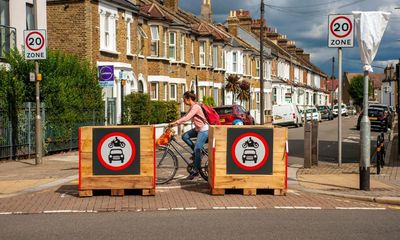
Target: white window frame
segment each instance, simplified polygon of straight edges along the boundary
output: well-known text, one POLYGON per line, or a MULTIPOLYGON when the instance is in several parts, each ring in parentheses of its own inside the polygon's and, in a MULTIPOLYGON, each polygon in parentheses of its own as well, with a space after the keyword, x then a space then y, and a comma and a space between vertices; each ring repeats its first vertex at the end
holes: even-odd
POLYGON ((201 66, 205 66, 205 54, 206 42, 204 41, 199 41, 199 65, 201 66))
POLYGON ((243 55, 243 75, 248 75, 247 69, 248 71, 247 66, 248 62, 247 61, 247 55, 243 55))
POLYGON ((185 62, 185 34, 183 33, 181 33, 180 44, 180 60, 181 62, 185 62))
POLYGON ((160 41, 159 34, 159 26, 157 25, 151 25, 150 27, 151 37, 150 54, 150 56, 154 56, 157 57, 160 55, 159 52, 159 39, 160 41), (153 48, 154 46, 154 50, 153 52, 153 48))
POLYGON ((260 60, 258 59, 256 59, 256 76, 255 77, 259 78, 260 76, 260 60))
POLYGON ((195 64, 194 49, 194 40, 191 40, 191 64, 195 64))
POLYGON ((235 50, 233 53, 232 51, 232 71, 235 73, 239 72, 238 71, 238 54, 235 50))
POLYGON ((213 64, 212 51, 213 47, 212 44, 210 44, 209 49, 209 53, 208 62, 209 64, 207 65, 212 66, 213 64))
POLYGON ((225 63, 226 57, 226 53, 225 49, 222 49, 221 57, 222 59, 221 64, 221 68, 224 69, 225 69, 226 65, 226 61, 225 63))
POLYGON ((138 43, 138 47, 137 51, 138 55, 143 55, 144 43, 144 39, 147 39, 148 38, 146 34, 141 26, 142 25, 137 25, 138 43))
POLYGON ((255 92, 256 104, 256 109, 259 110, 260 108, 260 92, 255 92))
POLYGON ((164 100, 167 101, 168 99, 168 83, 167 82, 163 82, 164 94, 164 100))
POLYGON ((218 68, 218 46, 213 46, 213 57, 212 55, 213 59, 212 64, 213 68, 218 68))
POLYGON ((176 32, 169 32, 168 51, 168 58, 172 60, 176 60, 176 34, 177 36, 176 32), (173 53, 173 57, 172 55, 171 53, 173 53), (171 41, 172 39, 173 41, 173 42, 171 41))
POLYGON ((103 51, 116 52, 116 22, 118 18, 118 13, 116 8, 101 3, 99 4, 100 26, 100 51, 103 51))
POLYGON ((167 48, 168 50, 167 45, 167 36, 168 38, 167 32, 167 28, 164 27, 163 29, 164 33, 163 35, 164 35, 163 39, 164 53, 163 55, 166 59, 167 57, 167 48))
POLYGON ((151 100, 158 100, 159 98, 158 92, 159 90, 159 86, 157 82, 151 82, 150 85, 150 94, 151 100), (154 95, 155 95, 153 98, 153 85, 155 86, 155 90, 154 95))
POLYGON ((169 97, 170 95, 170 100, 176 100, 177 98, 177 84, 170 84, 170 88, 169 90, 170 94, 169 97))

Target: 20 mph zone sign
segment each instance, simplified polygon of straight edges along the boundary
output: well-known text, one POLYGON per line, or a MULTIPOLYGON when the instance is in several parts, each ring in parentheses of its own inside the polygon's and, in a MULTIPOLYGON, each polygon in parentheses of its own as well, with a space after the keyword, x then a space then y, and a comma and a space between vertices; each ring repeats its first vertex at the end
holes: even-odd
POLYGON ((24 31, 24 45, 25 59, 28 60, 35 60, 46 59, 47 56, 46 51, 46 30, 28 30, 24 31))
POLYGON ((328 47, 334 48, 338 48, 340 47, 345 48, 349 48, 354 47, 354 15, 329 15, 329 22, 328 47))

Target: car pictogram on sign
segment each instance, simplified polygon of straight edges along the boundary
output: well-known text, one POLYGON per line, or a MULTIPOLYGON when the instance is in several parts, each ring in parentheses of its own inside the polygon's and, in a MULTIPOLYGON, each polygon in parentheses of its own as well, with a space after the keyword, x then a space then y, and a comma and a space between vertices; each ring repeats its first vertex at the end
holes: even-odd
POLYGON ((242 162, 245 163, 247 162, 245 161, 254 161, 254 163, 257 163, 257 153, 255 149, 245 149, 242 156, 242 162))
POLYGON ((122 164, 124 161, 124 155, 122 149, 111 149, 109 155, 108 159, 110 164, 114 161, 121 161, 122 164))

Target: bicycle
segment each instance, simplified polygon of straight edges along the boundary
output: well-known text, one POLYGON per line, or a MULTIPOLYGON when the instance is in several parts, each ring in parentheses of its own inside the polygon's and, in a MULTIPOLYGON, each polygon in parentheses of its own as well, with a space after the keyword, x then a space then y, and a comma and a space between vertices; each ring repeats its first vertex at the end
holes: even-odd
MULTIPOLYGON (((179 167, 178 156, 186 163, 186 169, 189 174, 193 170, 194 164, 192 160, 186 158, 182 153, 188 153, 193 157, 193 150, 188 150, 188 148, 177 141, 175 137, 175 132, 171 128, 167 127, 163 132, 168 136, 165 142, 161 145, 157 144, 156 151, 156 184, 163 184, 167 183, 172 180, 175 176, 179 167)), ((199 172, 202 178, 206 181, 208 181, 208 149, 203 147, 202 151, 201 168, 199 172)))

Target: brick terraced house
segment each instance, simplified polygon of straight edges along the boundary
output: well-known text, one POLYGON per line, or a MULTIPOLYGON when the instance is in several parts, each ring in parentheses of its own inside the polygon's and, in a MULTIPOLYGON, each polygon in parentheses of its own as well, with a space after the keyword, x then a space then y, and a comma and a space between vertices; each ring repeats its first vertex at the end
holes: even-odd
MULTIPOLYGON (((109 124, 120 123, 121 110, 121 79, 127 80, 123 93, 142 92, 148 93, 153 100, 175 100, 181 104, 181 111, 185 111, 181 98, 183 91, 197 89, 200 101, 205 96, 213 96, 216 105, 230 104, 234 102, 241 104, 251 111, 259 122, 260 87, 259 82, 260 67, 259 54, 259 44, 260 21, 251 19, 249 12, 241 10, 231 11, 226 25, 212 23, 211 0, 203 0, 200 17, 179 9, 179 0, 47 0, 48 38, 49 48, 73 53, 97 66, 113 65, 115 80, 112 87, 103 89, 104 99, 107 103, 106 119, 109 124), (235 75, 250 82, 250 100, 241 102, 230 92, 225 91, 226 79, 231 75, 235 75)), ((310 55, 295 46, 294 41, 287 40, 285 36, 278 33, 265 25, 264 58, 264 91, 267 109, 271 109, 272 104, 291 102, 299 104, 328 104, 327 93, 324 89, 327 76, 310 62, 310 55)))

